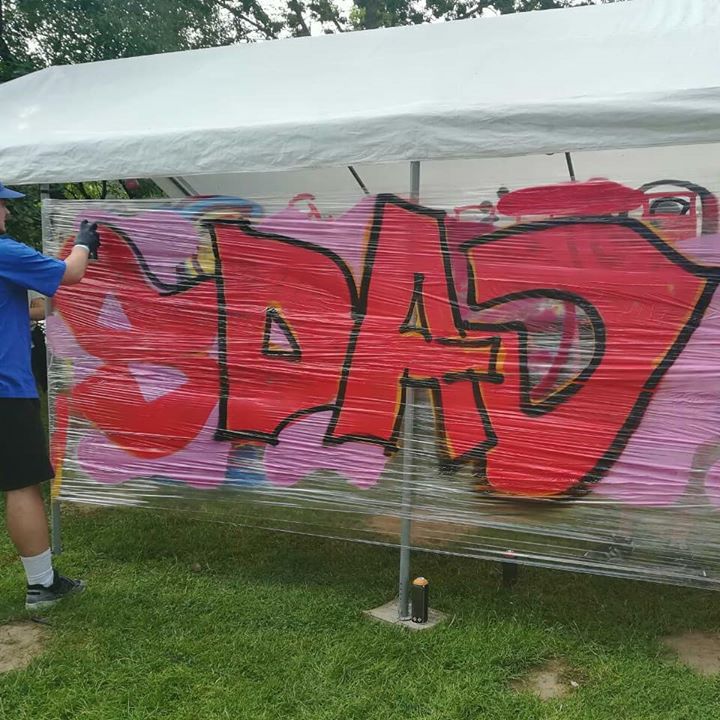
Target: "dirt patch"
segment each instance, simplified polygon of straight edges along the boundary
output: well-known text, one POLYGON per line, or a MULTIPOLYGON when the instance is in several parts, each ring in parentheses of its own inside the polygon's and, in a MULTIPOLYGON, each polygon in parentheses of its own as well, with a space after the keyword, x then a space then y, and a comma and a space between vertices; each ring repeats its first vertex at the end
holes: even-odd
MULTIPOLYGON (((428 546, 433 547, 447 547, 452 545, 467 533, 468 528, 458 524, 413 520, 411 526, 411 544, 420 547, 428 546)), ((367 526, 371 531, 394 542, 399 542, 401 523, 400 518, 376 515, 368 517, 367 526)))
POLYGON ((36 623, 28 621, 26 622, 15 622, 0 626, 0 673, 26 668, 32 660, 42 654, 49 630, 36 623))
POLYGON ((560 660, 550 660, 532 671, 526 676, 511 683, 511 687, 517 692, 523 692, 530 693, 542 700, 550 700, 564 697, 577 688, 579 684, 573 677, 573 672, 560 660))
POLYGON ((668 637, 663 640, 664 645, 674 651, 680 661, 702 675, 710 676, 720 673, 720 634, 716 633, 694 632, 687 632, 679 635, 668 637))

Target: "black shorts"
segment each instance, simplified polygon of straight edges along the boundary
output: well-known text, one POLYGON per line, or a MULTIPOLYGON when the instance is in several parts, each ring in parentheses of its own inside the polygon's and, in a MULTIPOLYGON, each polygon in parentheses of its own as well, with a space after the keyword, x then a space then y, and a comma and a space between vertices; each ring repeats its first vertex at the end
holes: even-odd
POLYGON ((18 489, 39 484, 54 478, 54 471, 50 461, 46 436, 41 417, 39 400, 26 398, 0 398, 0 490, 5 491, 18 489))

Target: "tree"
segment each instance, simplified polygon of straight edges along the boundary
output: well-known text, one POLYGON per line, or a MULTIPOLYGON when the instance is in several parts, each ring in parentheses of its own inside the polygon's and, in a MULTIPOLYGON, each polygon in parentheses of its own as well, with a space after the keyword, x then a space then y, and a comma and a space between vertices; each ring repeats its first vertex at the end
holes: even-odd
MULTIPOLYGON (((51 64, 63 64, 193 48, 197 39, 193 34, 195 23, 204 24, 209 7, 178 8, 178 4, 169 0, 56 0, 51 4, 38 0, 0 0, 0 83, 51 64)), ((50 196, 59 199, 91 199, 163 196, 152 181, 142 180, 133 190, 121 181, 59 184, 50 187, 50 196)), ((12 204, 12 214, 7 224, 9 233, 38 248, 42 242, 40 211, 40 188, 35 185, 22 189, 28 197, 12 204)), ((220 35, 223 26, 209 22, 204 25, 206 32, 200 45, 218 44, 230 37, 220 35)))
POLYGON ((610 0, 354 0, 349 14, 345 14, 336 0, 285 0, 276 8, 259 0, 52 0, 0 0, 0 81, 46 65, 93 61, 293 36, 422 23, 432 21, 478 17, 485 13, 500 14, 614 1, 610 0))
POLYGON ((224 44, 234 39, 218 19, 219 6, 214 3, 177 0, 52 0, 5 0, 5 31, 11 34, 13 42, 7 41, 12 53, 30 60, 35 67, 128 57, 134 55, 158 53, 224 44), (203 28, 202 34, 196 33, 195 28, 203 28))

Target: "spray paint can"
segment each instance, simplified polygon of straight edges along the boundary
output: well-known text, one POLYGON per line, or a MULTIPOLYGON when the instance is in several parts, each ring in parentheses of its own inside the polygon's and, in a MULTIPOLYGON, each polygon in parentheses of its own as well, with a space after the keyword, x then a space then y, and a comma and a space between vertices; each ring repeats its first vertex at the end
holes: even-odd
POLYGON ((413 581, 411 591, 411 620, 415 623, 423 624, 428 621, 429 601, 429 581, 423 577, 418 577, 413 581))

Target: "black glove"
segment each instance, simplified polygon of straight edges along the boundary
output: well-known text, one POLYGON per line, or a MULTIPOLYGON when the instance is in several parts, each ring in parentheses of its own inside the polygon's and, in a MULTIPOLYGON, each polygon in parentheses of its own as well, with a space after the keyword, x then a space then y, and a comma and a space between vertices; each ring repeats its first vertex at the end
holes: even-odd
POLYGON ((97 223, 91 223, 87 220, 82 220, 79 231, 74 241, 74 245, 87 247, 89 251, 89 259, 98 259, 98 249, 101 243, 99 235, 97 231, 97 223))

